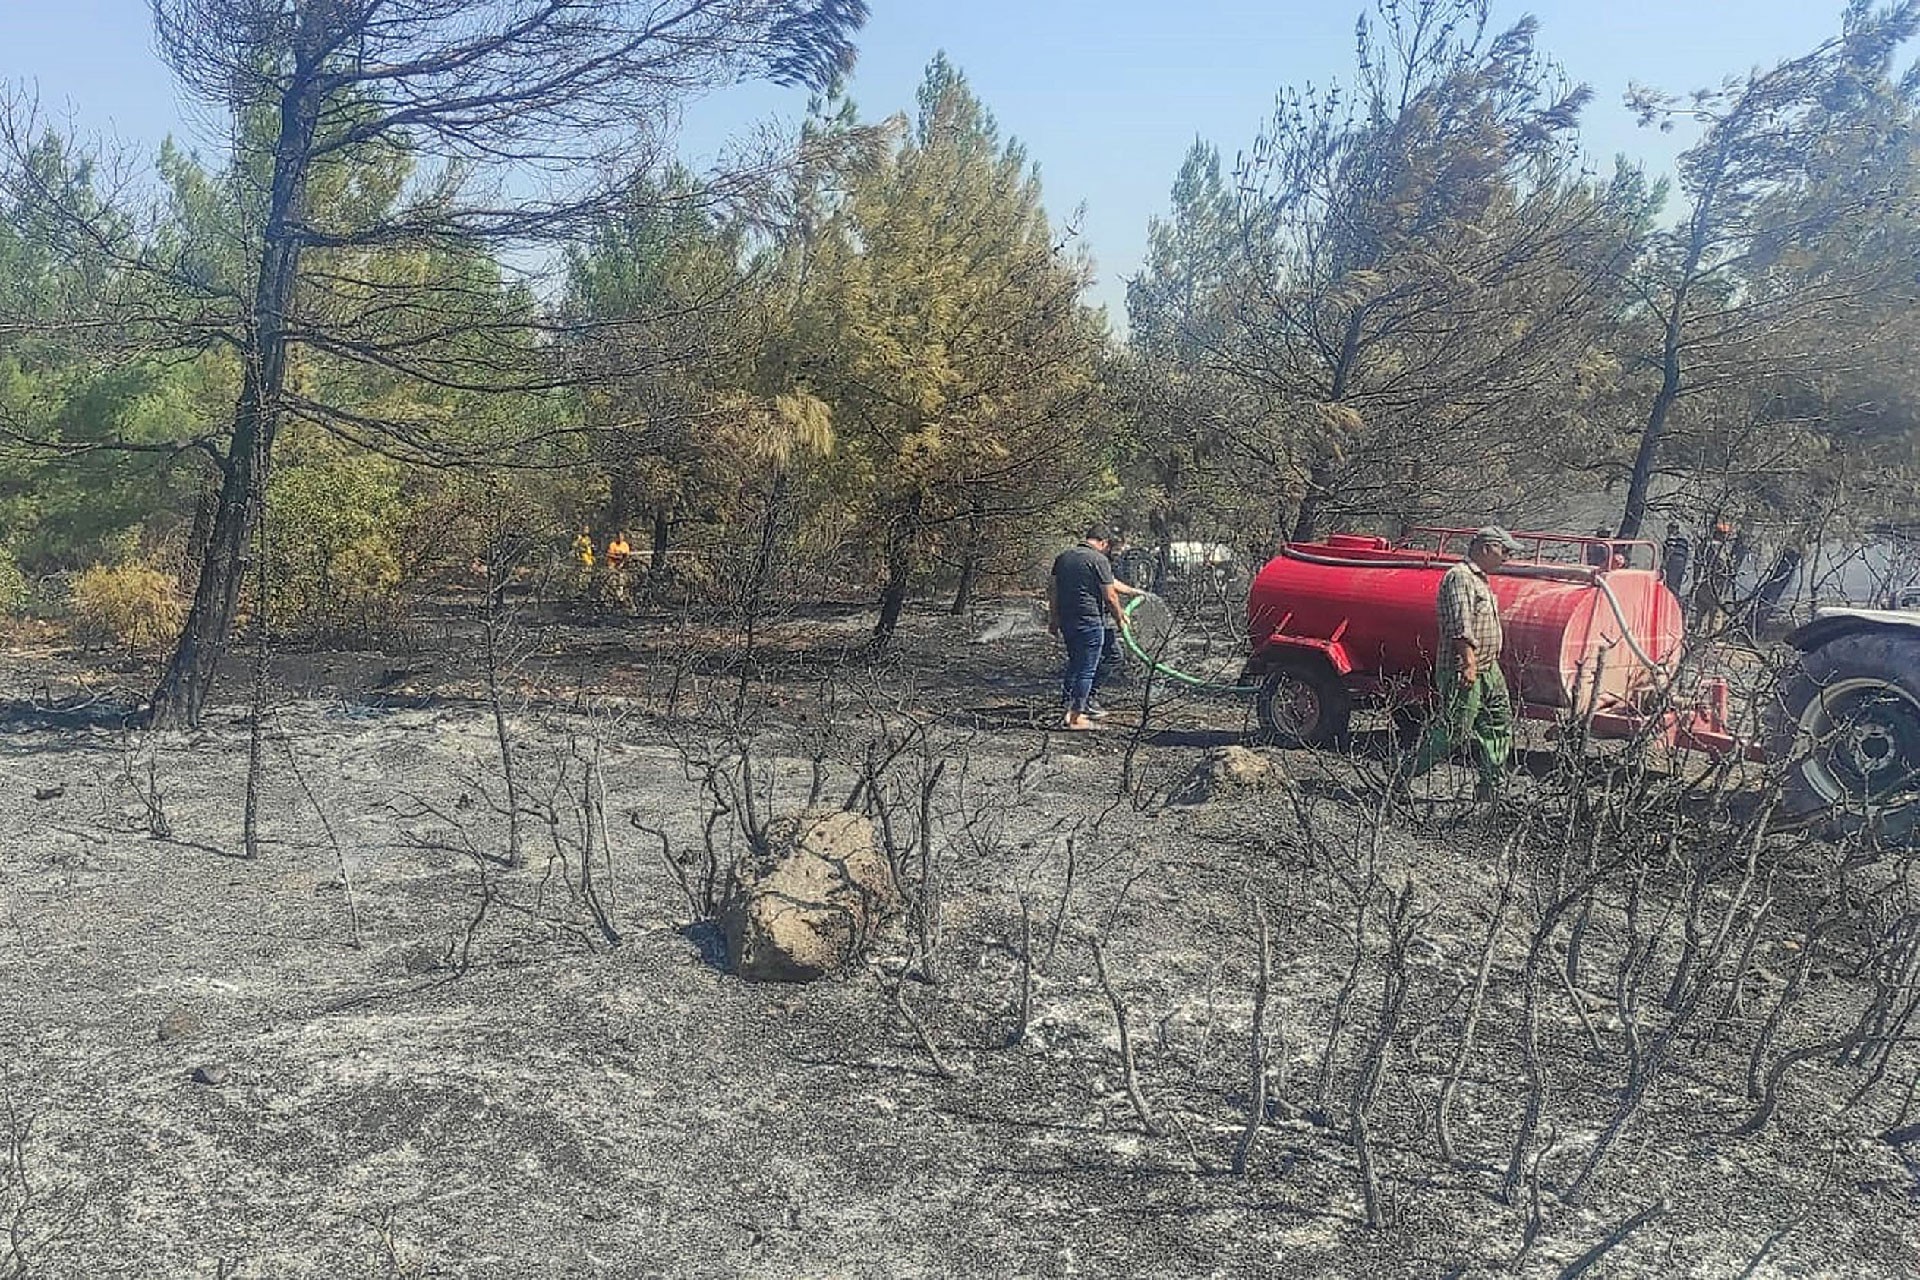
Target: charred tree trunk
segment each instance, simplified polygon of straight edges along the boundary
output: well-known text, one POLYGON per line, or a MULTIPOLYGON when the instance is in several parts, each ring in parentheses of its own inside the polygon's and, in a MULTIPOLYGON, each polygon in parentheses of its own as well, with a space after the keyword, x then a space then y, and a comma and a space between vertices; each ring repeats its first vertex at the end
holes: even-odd
POLYGON ((662 506, 653 513, 651 525, 651 545, 649 559, 649 574, 658 574, 666 568, 672 522, 670 513, 662 506))
POLYGON ((758 622, 772 576, 780 523, 789 486, 789 474, 783 466, 775 472, 768 493, 754 558, 749 568, 740 600, 743 640, 739 677, 736 688, 736 710, 745 706, 755 665, 758 622))
POLYGON ((1312 542, 1317 537, 1324 504, 1323 498, 1330 490, 1335 478, 1330 464, 1318 461, 1310 470, 1306 488, 1299 504, 1288 540, 1295 542, 1312 542))
POLYGON ((1625 504, 1618 532, 1620 539, 1638 538, 1646 514, 1648 495, 1660 444, 1663 440, 1670 411, 1679 397, 1682 385, 1682 370, 1679 346, 1682 298, 1677 298, 1667 318, 1662 360, 1662 383, 1652 402, 1631 470, 1625 504))
POLYGON ((889 527, 887 539, 887 575, 882 592, 880 614, 873 636, 874 649, 881 652, 890 644, 903 612, 914 566, 914 553, 918 538, 923 496, 917 492, 902 503, 889 527))
MULTIPOLYGON (((1673 297, 1663 319, 1661 358, 1661 384, 1650 407, 1630 474, 1624 508, 1617 536, 1624 539, 1638 538, 1646 515, 1649 491, 1670 412, 1684 390, 1682 348, 1688 299, 1706 254, 1720 184, 1717 177, 1700 191, 1689 224, 1685 256, 1675 279, 1673 297)), ((1727 148, 1723 144, 1716 154, 1717 165, 1723 169, 1727 161, 1727 148)))
POLYGON ((609 490, 608 520, 611 531, 624 532, 632 523, 636 505, 633 478, 629 470, 622 466, 608 470, 609 490))
POLYGON ((970 553, 963 563, 961 575, 954 597, 948 611, 951 616, 965 616, 971 606, 979 567, 970 553))
POLYGON ((244 378, 235 408, 232 434, 221 469, 219 491, 190 611, 175 649, 151 699, 147 721, 154 727, 186 728, 197 724, 233 627, 246 568, 246 545, 264 494, 286 375, 289 312, 296 290, 303 239, 300 225, 320 101, 312 58, 301 53, 281 100, 270 201, 250 321, 244 336, 244 378))
MULTIPOLYGON (((1290 540, 1296 542, 1312 542, 1321 531, 1319 527, 1327 498, 1331 496, 1337 478, 1332 457, 1323 456, 1312 464, 1292 528, 1290 540)), ((1328 389, 1328 406, 1339 406, 1350 390, 1353 371, 1357 363, 1368 309, 1363 305, 1355 309, 1348 319, 1328 389)), ((1328 451, 1337 456, 1342 450, 1333 448, 1328 451)))
POLYGON ((984 512, 980 503, 976 501, 970 508, 967 526, 966 541, 960 579, 949 613, 954 616, 964 616, 971 607, 983 556, 984 512))
POLYGON ((217 465, 204 464, 196 497, 195 510, 188 531, 184 559, 180 569, 179 584, 182 591, 192 591, 198 582, 199 566, 203 563, 210 541, 219 497, 222 469, 217 465))
POLYGON ((1753 611, 1754 626, 1766 625, 1778 610, 1789 586, 1799 572, 1804 556, 1802 548, 1790 544, 1781 550, 1756 590, 1753 611))

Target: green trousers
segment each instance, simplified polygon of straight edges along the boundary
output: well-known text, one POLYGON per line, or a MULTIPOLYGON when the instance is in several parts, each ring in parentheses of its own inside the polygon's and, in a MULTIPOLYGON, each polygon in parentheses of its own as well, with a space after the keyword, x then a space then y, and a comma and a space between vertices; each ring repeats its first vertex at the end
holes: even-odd
POLYGON ((1422 775, 1467 743, 1472 745, 1483 791, 1494 789, 1511 753, 1513 742, 1513 707, 1506 682, 1497 664, 1488 664, 1471 683, 1461 684, 1458 671, 1444 666, 1436 673, 1441 693, 1440 702, 1426 726, 1417 749, 1403 776, 1410 778, 1422 775))

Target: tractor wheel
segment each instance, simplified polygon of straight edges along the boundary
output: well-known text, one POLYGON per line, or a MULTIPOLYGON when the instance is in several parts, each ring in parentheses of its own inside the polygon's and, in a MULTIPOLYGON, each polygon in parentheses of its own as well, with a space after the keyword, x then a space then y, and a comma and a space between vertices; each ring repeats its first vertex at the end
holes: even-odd
POLYGON ((1331 669, 1323 664, 1301 659, 1284 660, 1265 676, 1255 704, 1263 740, 1286 746, 1331 747, 1346 741, 1351 708, 1350 694, 1331 669))
POLYGON ((1786 808, 1794 816, 1824 815, 1824 823, 1838 835, 1870 832, 1882 841, 1897 844, 1912 840, 1920 826, 1920 633, 1888 630, 1847 633, 1808 653, 1785 682, 1775 740, 1778 758, 1785 763, 1786 808))

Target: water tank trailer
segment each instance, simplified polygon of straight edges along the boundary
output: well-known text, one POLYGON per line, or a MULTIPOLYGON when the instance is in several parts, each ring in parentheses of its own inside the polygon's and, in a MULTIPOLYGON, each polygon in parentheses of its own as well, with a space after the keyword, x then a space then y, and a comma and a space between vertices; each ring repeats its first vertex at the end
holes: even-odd
MULTIPOLYGON (((1796 656, 1761 744, 1740 740, 1728 723, 1729 688, 1722 678, 1704 681, 1692 702, 1680 705, 1672 688, 1684 641, 1684 610, 1656 572, 1659 550, 1653 542, 1525 532, 1516 536, 1525 547, 1490 577, 1506 631, 1501 664, 1521 715, 1537 719, 1578 718, 1595 738, 1657 737, 1674 747, 1775 762, 1783 766, 1788 812, 1865 813, 1884 838, 1909 838, 1920 824, 1920 611, 1826 609, 1786 638, 1796 656)), ((1472 530, 1421 527, 1398 540, 1339 532, 1322 541, 1289 543, 1257 574, 1246 614, 1251 653, 1241 683, 1256 692, 1258 720, 1266 737, 1285 744, 1327 746, 1343 739, 1354 707, 1429 704, 1439 643, 1436 597, 1440 576, 1463 557, 1472 530)))

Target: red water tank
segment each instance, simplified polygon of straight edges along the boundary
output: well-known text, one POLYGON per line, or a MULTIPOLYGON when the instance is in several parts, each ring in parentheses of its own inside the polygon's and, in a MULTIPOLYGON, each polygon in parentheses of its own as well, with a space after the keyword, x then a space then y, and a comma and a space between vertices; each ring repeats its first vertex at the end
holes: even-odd
MULTIPOLYGON (((1429 692, 1438 648, 1437 591, 1440 578, 1459 558, 1469 531, 1420 530, 1420 546, 1368 536, 1337 534, 1320 543, 1290 543, 1262 569, 1251 588, 1248 623, 1255 671, 1267 670, 1290 654, 1323 657, 1356 696, 1429 692)), ((1649 567, 1595 569, 1583 563, 1586 538, 1523 533, 1529 551, 1516 556, 1491 578, 1506 633, 1501 666, 1521 702, 1539 708, 1585 707, 1598 665, 1602 708, 1635 707, 1657 680, 1647 661, 1670 671, 1683 639, 1682 608, 1652 567, 1651 547, 1643 557, 1649 567), (1644 659, 1625 641, 1629 632, 1644 659)), ((1623 556, 1642 544, 1615 544, 1623 556)))

